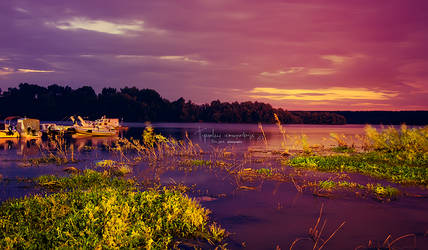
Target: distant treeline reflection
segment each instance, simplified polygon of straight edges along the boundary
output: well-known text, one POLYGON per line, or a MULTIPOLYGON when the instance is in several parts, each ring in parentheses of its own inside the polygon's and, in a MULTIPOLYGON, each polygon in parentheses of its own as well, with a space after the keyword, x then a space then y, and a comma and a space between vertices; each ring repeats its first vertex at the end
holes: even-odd
POLYGON ((68 86, 51 85, 46 87, 25 83, 21 83, 18 88, 10 88, 6 91, 0 91, 0 112, 1 118, 13 115, 32 117, 42 120, 61 120, 72 115, 79 115, 94 119, 98 118, 103 115, 120 118, 129 122, 142 122, 146 121, 159 122, 214 122, 237 123, 274 123, 274 113, 276 113, 282 123, 287 124, 293 123, 298 124, 302 123, 309 124, 346 124, 345 116, 350 113, 340 114, 332 112, 314 111, 290 111, 274 108, 269 104, 258 102, 236 102, 230 103, 217 100, 207 104, 198 105, 181 98, 175 101, 170 101, 160 96, 154 89, 139 89, 135 87, 125 87, 118 90, 114 88, 105 88, 98 94, 89 86, 73 89, 68 86))

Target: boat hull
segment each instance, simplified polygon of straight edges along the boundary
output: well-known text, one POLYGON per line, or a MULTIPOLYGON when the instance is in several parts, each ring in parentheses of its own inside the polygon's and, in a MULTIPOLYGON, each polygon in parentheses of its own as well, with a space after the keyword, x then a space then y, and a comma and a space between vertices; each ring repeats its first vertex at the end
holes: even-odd
POLYGON ((116 136, 118 131, 105 129, 99 128, 90 128, 74 127, 74 132, 72 135, 73 138, 80 137, 103 137, 116 136))
POLYGON ((19 133, 17 131, 1 130, 0 131, 0 138, 16 138, 20 137, 19 133))

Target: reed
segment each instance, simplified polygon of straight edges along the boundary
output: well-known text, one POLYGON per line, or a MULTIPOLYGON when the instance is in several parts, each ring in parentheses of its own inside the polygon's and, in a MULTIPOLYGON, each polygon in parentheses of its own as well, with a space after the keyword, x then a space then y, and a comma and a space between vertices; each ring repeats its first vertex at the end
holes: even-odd
POLYGON ((263 128, 262 123, 259 122, 258 124, 258 128, 261 130, 263 138, 264 143, 266 148, 268 148, 268 144, 266 136, 263 128))
POLYGON ((153 162, 160 161, 166 158, 179 157, 179 156, 192 157, 202 154, 203 152, 199 145, 192 142, 188 136, 187 131, 186 133, 185 140, 177 140, 173 138, 167 138, 159 134, 154 133, 153 129, 149 124, 145 129, 142 136, 142 140, 131 138, 132 139, 119 138, 114 147, 110 148, 110 150, 118 152, 124 155, 125 152, 131 151, 136 153, 137 157, 133 159, 139 160, 144 159, 153 162))
POLYGON ((274 118, 276 122, 276 124, 282 136, 282 143, 281 143, 283 150, 285 154, 289 154, 289 151, 286 145, 287 141, 287 135, 285 129, 282 125, 277 115, 278 114, 274 114, 274 118))
POLYGON ((74 156, 74 146, 67 144, 64 138, 59 136, 51 136, 47 145, 39 145, 39 150, 41 157, 28 159, 27 161, 32 165, 39 165, 45 163, 54 163, 58 165, 62 165, 70 163, 76 163, 77 161, 74 156))
POLYGON ((307 237, 299 238, 298 238, 291 243, 289 250, 293 249, 295 245, 299 242, 303 240, 308 240, 313 242, 312 250, 313 249, 322 250, 324 247, 336 234, 346 223, 346 221, 344 221, 328 236, 324 235, 324 231, 326 226, 327 220, 325 219, 322 223, 322 227, 320 223, 322 219, 324 204, 321 205, 321 206, 319 215, 315 222, 314 226, 309 228, 307 237))

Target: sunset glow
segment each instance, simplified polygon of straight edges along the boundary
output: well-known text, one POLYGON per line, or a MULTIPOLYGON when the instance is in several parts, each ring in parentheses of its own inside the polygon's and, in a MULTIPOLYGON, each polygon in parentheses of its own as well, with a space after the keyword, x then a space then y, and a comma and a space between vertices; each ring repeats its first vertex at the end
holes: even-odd
POLYGON ((177 3, 158 1, 135 1, 125 3, 107 0, 61 2, 20 0, 1 2, 0 88, 16 87, 22 81, 46 86, 53 83, 78 87, 89 85, 99 92, 104 87, 122 88, 126 86, 155 89, 164 97, 174 101, 181 97, 199 104, 218 99, 222 101, 255 101, 268 102, 274 106, 294 110, 427 110, 428 54, 427 18, 428 2, 423 0, 408 1, 273 1, 209 1, 195 0, 177 3))

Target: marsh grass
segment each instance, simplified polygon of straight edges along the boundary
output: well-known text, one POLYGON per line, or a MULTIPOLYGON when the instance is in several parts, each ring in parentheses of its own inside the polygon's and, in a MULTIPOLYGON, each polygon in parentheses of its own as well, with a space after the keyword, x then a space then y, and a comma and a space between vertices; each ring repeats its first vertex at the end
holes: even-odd
POLYGON ((111 147, 110 150, 119 152, 122 157, 124 157, 126 152, 132 151, 138 156, 133 158, 136 160, 146 160, 154 162, 163 160, 167 158, 171 159, 173 157, 193 157, 202 154, 203 150, 198 145, 193 143, 186 132, 185 136, 185 140, 177 140, 173 138, 167 138, 159 134, 154 133, 153 129, 149 124, 143 132, 142 139, 133 139, 119 138, 114 147, 111 147))
POLYGON ((191 159, 186 159, 181 162, 181 163, 188 166, 197 166, 195 167, 209 166, 213 164, 211 161, 211 160, 196 159, 190 160, 191 159))
POLYGON ((282 141, 281 145, 283 150, 283 154, 288 155, 289 153, 289 151, 286 145, 287 141, 287 136, 285 128, 282 125, 277 115, 278 114, 274 114, 274 118, 276 122, 276 124, 282 136, 282 141))
POLYGON ((390 233, 387 237, 382 243, 379 243, 375 241, 369 240, 367 245, 366 246, 362 245, 357 246, 354 250, 361 249, 417 249, 416 238, 416 234, 410 233, 412 234, 406 234, 398 237, 394 239, 392 239, 392 235, 390 233), (408 238, 412 238, 412 246, 409 245, 409 246, 401 248, 395 248, 395 246, 394 245, 403 240, 408 238))
POLYGON ((344 171, 358 173, 388 180, 398 183, 428 185, 428 127, 408 129, 404 124, 400 129, 389 127, 379 132, 371 126, 366 126, 365 130, 366 132, 364 152, 355 152, 354 147, 350 147, 342 141, 343 138, 337 135, 338 146, 333 151, 342 153, 334 155, 314 156, 298 155, 292 159, 286 160, 282 163, 295 167, 300 167, 313 169, 322 171, 339 172, 344 171))
POLYGON ((47 145, 45 146, 39 146, 39 150, 42 157, 28 159, 26 160, 29 164, 37 166, 41 164, 46 164, 53 163, 58 165, 62 165, 70 163, 76 163, 77 161, 74 156, 74 146, 67 144, 64 138, 60 136, 51 136, 47 145))
POLYGON ((285 162, 287 164, 293 167, 300 167, 313 169, 321 171, 336 172, 353 172, 389 180, 397 183, 410 184, 415 184, 428 185, 428 175, 427 160, 416 161, 410 162, 401 160, 390 154, 375 152, 370 152, 351 155, 310 156, 297 156, 285 162))
POLYGON ((134 181, 113 177, 91 170, 86 170, 80 175, 72 175, 68 177, 44 176, 40 177, 36 180, 39 185, 46 187, 57 187, 57 193, 44 196, 37 195, 8 201, 1 204, 0 209, 0 248, 38 248, 42 249, 55 248, 132 248, 161 249, 171 248, 175 242, 198 239, 215 245, 222 241, 227 234, 225 230, 216 224, 209 224, 209 211, 188 197, 180 190, 171 188, 151 189, 142 191, 134 181))
POLYGON ((118 176, 123 176, 132 172, 132 170, 129 163, 121 161, 107 160, 101 160, 96 163, 96 166, 101 168, 106 171, 109 175, 118 176))
POLYGON ((351 192, 357 192, 361 191, 365 192, 374 196, 374 198, 380 201, 386 201, 393 200, 397 199, 400 195, 400 191, 396 188, 389 186, 385 186, 378 183, 375 184, 371 183, 364 185, 355 182, 326 180, 323 180, 315 182, 310 182, 306 185, 312 187, 315 193, 324 192, 344 191, 351 192))
POLYGON ((319 215, 314 224, 314 226, 309 228, 307 237, 298 238, 291 243, 289 250, 293 249, 296 244, 301 241, 306 240, 312 241, 312 249, 322 250, 324 247, 335 235, 346 223, 346 221, 344 221, 329 235, 325 235, 325 231, 324 231, 326 227, 327 221, 326 219, 323 220, 322 225, 320 224, 322 219, 323 214, 324 204, 321 205, 321 206, 319 215))

